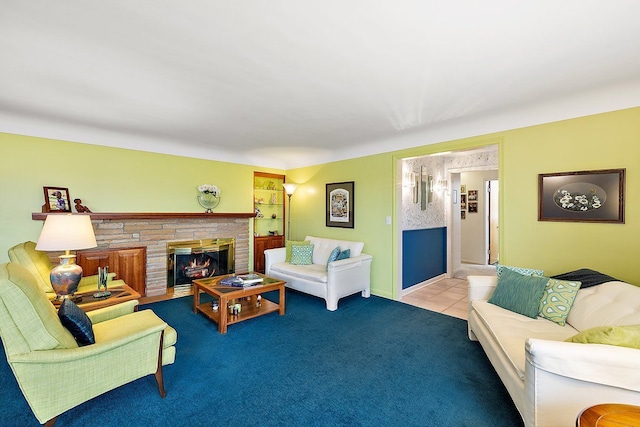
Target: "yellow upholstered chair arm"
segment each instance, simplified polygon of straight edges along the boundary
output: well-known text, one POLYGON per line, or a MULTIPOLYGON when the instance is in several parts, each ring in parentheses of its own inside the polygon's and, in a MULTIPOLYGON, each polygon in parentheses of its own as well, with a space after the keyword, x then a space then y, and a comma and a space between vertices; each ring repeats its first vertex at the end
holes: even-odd
POLYGON ((69 349, 58 349, 38 351, 14 355, 9 358, 11 363, 56 364, 75 361, 80 364, 84 358, 89 365, 96 356, 113 351, 118 348, 138 341, 142 342, 144 337, 151 335, 160 335, 168 325, 149 310, 145 310, 129 316, 123 316, 103 323, 103 325, 110 323, 104 330, 94 330, 96 337, 96 343, 91 345, 69 349))
POLYGON ((133 313, 135 311, 135 307, 139 304, 137 300, 133 300, 102 308, 87 312, 88 317, 89 317, 93 324, 95 324, 116 318, 122 316, 133 313))

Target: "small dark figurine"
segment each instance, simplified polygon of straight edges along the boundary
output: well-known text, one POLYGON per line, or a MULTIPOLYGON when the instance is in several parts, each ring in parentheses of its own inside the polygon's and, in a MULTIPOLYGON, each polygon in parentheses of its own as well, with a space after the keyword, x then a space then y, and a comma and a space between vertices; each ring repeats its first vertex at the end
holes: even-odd
POLYGON ((91 213, 92 211, 87 207, 82 205, 82 200, 78 198, 76 198, 75 200, 74 198, 75 208, 78 213, 91 213))

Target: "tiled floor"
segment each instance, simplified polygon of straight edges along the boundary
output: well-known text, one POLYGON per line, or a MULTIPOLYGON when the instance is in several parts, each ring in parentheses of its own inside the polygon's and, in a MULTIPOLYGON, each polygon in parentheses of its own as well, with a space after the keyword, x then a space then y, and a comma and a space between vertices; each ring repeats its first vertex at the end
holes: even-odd
POLYGON ((467 282, 465 279, 449 278, 437 281, 421 288, 406 295, 401 298, 402 302, 433 311, 438 312, 459 318, 467 320, 467 305, 468 301, 467 292, 467 282))

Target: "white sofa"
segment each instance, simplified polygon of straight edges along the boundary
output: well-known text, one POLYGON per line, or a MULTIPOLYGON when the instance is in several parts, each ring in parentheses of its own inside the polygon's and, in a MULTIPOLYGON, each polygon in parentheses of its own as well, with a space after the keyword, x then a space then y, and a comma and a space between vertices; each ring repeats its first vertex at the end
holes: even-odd
POLYGON ((620 281, 612 281, 579 290, 564 327, 541 317, 534 319, 504 309, 488 302, 497 284, 497 276, 469 276, 469 338, 479 341, 509 393, 527 426, 556 427, 575 426, 577 416, 584 408, 603 403, 622 403, 640 405, 640 350, 610 345, 564 342, 579 332, 598 326, 615 326, 640 324, 640 288, 620 281))
POLYGON ((359 292, 367 299, 370 295, 370 272, 372 256, 361 252, 365 243, 307 236, 306 238, 313 246, 313 265, 293 265, 285 261, 286 257, 286 248, 280 248, 265 250, 265 275, 286 281, 286 287, 325 299, 327 310, 334 311, 338 308, 338 299, 359 292), (350 254, 349 258, 332 262, 327 265, 328 259, 332 250, 338 246, 343 251, 349 248, 350 254))

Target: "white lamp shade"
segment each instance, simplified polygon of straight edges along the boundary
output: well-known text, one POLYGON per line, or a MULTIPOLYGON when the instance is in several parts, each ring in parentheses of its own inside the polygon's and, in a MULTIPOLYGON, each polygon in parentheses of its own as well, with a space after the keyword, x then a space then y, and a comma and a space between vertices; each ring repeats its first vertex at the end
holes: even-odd
POLYGON ((287 195, 292 195, 295 191, 297 187, 297 184, 289 183, 284 183, 283 186, 285 190, 287 195))
POLYGON ((89 215, 55 214, 49 214, 46 219, 35 249, 44 251, 75 250, 86 249, 96 247, 97 245, 91 219, 89 215))

